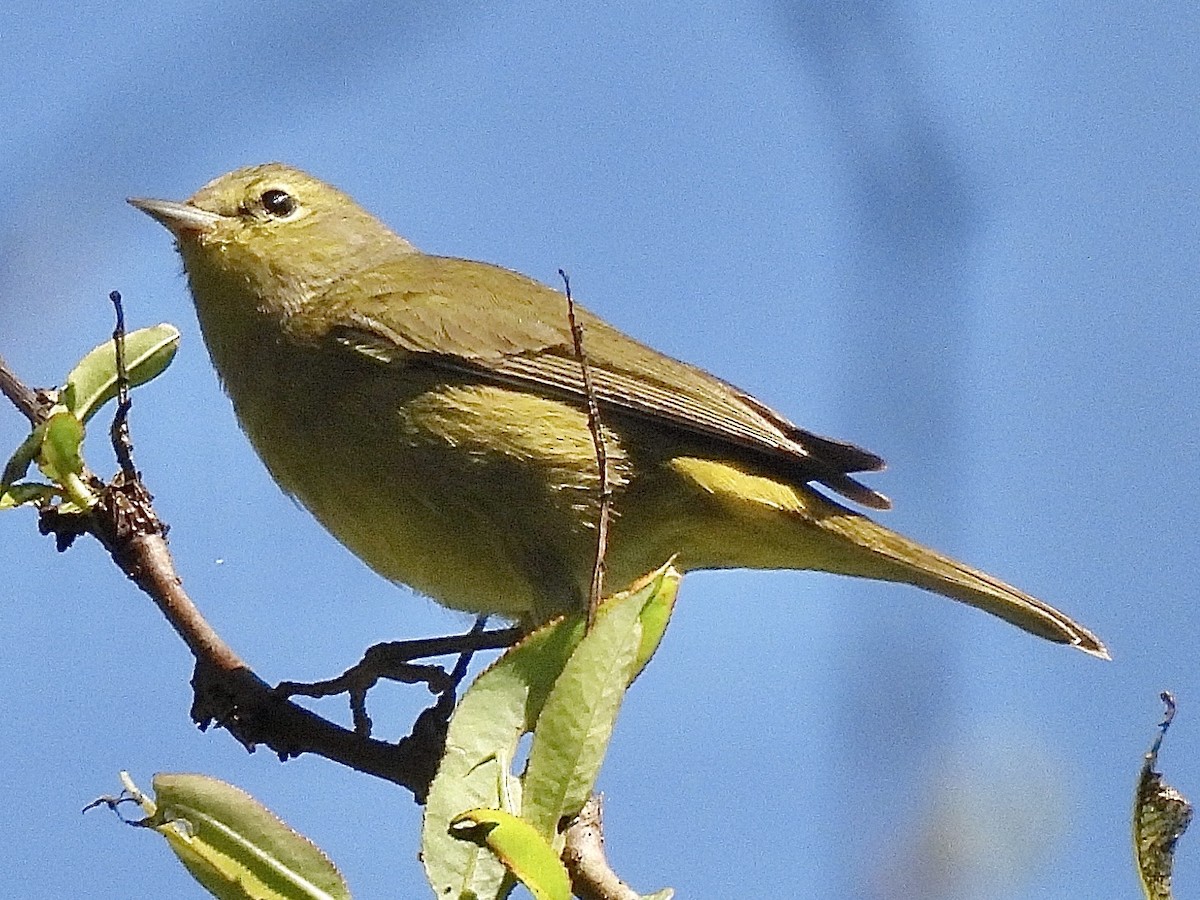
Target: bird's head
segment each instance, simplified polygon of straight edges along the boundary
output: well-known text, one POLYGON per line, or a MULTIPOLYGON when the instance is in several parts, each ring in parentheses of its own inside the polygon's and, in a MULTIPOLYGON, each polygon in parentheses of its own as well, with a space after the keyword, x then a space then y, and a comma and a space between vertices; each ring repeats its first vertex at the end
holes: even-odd
POLYGON ((284 164, 273 163, 234 170, 209 182, 184 202, 132 197, 128 202, 166 227, 174 235, 198 301, 202 299, 197 283, 216 282, 234 286, 268 306, 299 304, 320 294, 332 282, 370 264, 382 256, 414 249, 346 194, 304 172, 284 164))

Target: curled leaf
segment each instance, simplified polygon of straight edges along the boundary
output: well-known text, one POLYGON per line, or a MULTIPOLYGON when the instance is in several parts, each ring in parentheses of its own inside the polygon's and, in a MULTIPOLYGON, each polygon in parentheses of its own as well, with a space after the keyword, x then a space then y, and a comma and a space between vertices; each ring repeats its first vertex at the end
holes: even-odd
POLYGON ((1166 713, 1150 750, 1146 753, 1136 789, 1133 819, 1133 832, 1135 856, 1143 890, 1147 900, 1172 900, 1171 883, 1175 846, 1189 825, 1193 812, 1192 806, 1181 793, 1164 781, 1160 773, 1155 770, 1159 750, 1175 713, 1175 703, 1170 693, 1164 692, 1161 696, 1166 708, 1166 713))
MULTIPOLYGON (((62 403, 82 421, 86 422, 95 412, 116 395, 118 385, 115 342, 110 340, 89 352, 69 374, 61 396, 62 403)), ((166 369, 178 349, 180 334, 174 326, 164 323, 156 326, 140 329, 126 335, 124 339, 125 366, 130 386, 134 387, 149 381, 166 369)))
POLYGON ((642 627, 642 640, 635 657, 633 678, 637 678, 658 649, 673 611, 682 575, 670 562, 646 578, 646 586, 651 591, 638 616, 642 627))
POLYGON ((44 435, 37 463, 44 474, 59 486, 67 498, 80 510, 90 509, 96 503, 96 495, 83 479, 84 465, 81 453, 81 447, 84 436, 84 424, 74 414, 60 408, 45 423, 44 435))
POLYGON ((557 852, 529 823, 509 813, 494 809, 472 809, 451 820, 450 830, 453 835, 486 847, 528 888, 536 900, 570 900, 571 888, 569 876, 557 852))

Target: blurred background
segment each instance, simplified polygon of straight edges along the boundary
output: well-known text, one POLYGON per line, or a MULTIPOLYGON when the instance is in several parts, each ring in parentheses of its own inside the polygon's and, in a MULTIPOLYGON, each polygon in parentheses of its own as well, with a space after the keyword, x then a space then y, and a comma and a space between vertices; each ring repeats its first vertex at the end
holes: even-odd
MULTIPOLYGON (((497 262, 552 283, 567 268, 577 299, 637 337, 741 385, 806 427, 875 449, 891 467, 870 482, 896 501, 885 522, 1056 603, 1108 641, 1111 664, 1037 640, 991 617, 917 590, 802 573, 702 573, 688 578, 665 647, 629 697, 602 777, 610 858, 641 891, 673 885, 681 897, 1126 898, 1139 895, 1128 838, 1132 788, 1168 688, 1181 708, 1160 762, 1183 793, 1200 794, 1197 563, 1192 522, 1200 497, 1197 451, 1199 11, 1194 3, 663 2, 637 3, 89 3, 64 6, 16 0, 0 22, 0 352, 30 384, 52 385, 113 327, 107 292, 121 290, 132 326, 174 321, 185 335, 176 365, 134 399, 136 457, 166 519, 184 582, 219 631, 269 680, 322 678, 339 672, 374 641, 460 630, 467 621, 374 576, 276 489, 242 437, 209 366, 168 234, 123 202, 131 194, 183 199, 209 179, 244 163, 286 160, 339 185, 424 250, 497 262)), ((406 793, 316 758, 282 764, 188 723, 190 657, 155 610, 89 540, 58 556, 24 510, 0 514, 2 762, 11 810, 0 819, 4 880, 21 897, 201 896, 158 839, 81 808, 129 770, 145 788, 153 771, 201 771, 242 785, 327 850, 361 899, 428 896, 417 855, 419 812, 406 793)), ((427 698, 415 687, 371 695, 378 736, 398 737, 427 698)), ((1200 896, 1200 843, 1181 842, 1176 895, 1200 896)), ((20 442, 24 421, 0 410, 0 453, 20 442)), ((99 428, 88 458, 103 473, 114 467, 99 428)))

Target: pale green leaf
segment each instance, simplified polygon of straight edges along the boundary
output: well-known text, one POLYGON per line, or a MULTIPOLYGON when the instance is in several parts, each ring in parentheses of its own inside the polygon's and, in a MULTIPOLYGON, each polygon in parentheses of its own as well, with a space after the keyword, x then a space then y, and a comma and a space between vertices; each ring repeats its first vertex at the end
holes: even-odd
POLYGON ((525 638, 477 678, 459 704, 450 723, 445 751, 427 800, 422 837, 422 857, 427 877, 439 900, 491 899, 505 895, 513 883, 502 865, 486 850, 453 838, 449 832, 450 822, 464 811, 477 808, 501 809, 506 801, 504 787, 511 777, 507 767, 515 754, 520 736, 533 728, 553 684, 583 632, 581 616, 548 624, 525 638))
MULTIPOLYGON (((582 614, 544 626, 509 651, 477 679, 461 701, 450 724, 446 750, 428 798, 422 841, 422 858, 435 895, 443 900, 490 900, 507 895, 513 880, 491 854, 449 836, 449 823, 464 810, 480 808, 512 810, 523 807, 520 796, 509 802, 522 788, 508 770, 522 735, 536 727, 549 694, 583 635, 582 614)), ((666 566, 647 578, 648 584, 637 593, 637 616, 650 623, 624 671, 626 679, 652 655, 668 618, 680 575, 666 566)), ((615 608, 611 600, 600 606, 599 621, 606 620, 615 608)), ((598 755, 603 756, 603 740, 598 755)), ((590 767, 598 766, 598 756, 590 767)))
POLYGON ((64 495, 78 510, 89 510, 97 501, 96 495, 83 478, 84 468, 81 450, 84 433, 83 423, 72 413, 56 407, 59 411, 47 418, 45 433, 37 463, 42 472, 58 485, 64 495))
POLYGON ((132 790, 150 816, 140 823, 159 832, 195 879, 219 900, 349 900, 350 894, 343 878, 323 852, 280 820, 277 816, 245 792, 217 779, 195 774, 158 774, 153 778, 154 801, 132 790))
POLYGON ((559 820, 576 815, 589 795, 597 777, 624 694, 634 674, 634 662, 643 638, 640 614, 647 600, 646 591, 607 600, 605 615, 599 615, 592 630, 583 637, 557 679, 538 721, 523 782, 521 815, 548 841, 557 839, 559 820))
POLYGON ((530 824, 506 811, 492 809, 474 809, 457 816, 450 824, 451 834, 486 847, 529 889, 535 900, 570 900, 571 894, 570 878, 557 852, 530 824))
POLYGON ((84 436, 84 428, 82 422, 72 413, 63 411, 55 414, 46 420, 44 436, 38 460, 39 467, 47 477, 59 484, 63 484, 73 475, 77 476, 81 474, 84 466, 81 454, 81 446, 84 436))
MULTIPOLYGON (((118 392, 115 342, 110 340, 89 352, 76 366, 68 376, 61 400, 84 423, 118 392)), ((174 326, 164 323, 156 326, 140 329, 126 335, 124 341, 126 370, 131 388, 151 380, 167 368, 178 349, 180 334, 174 326)))
POLYGON ((556 838, 560 819, 576 815, 593 789, 625 691, 652 657, 665 631, 682 576, 668 564, 643 579, 639 587, 607 599, 600 607, 596 625, 577 647, 556 682, 537 723, 529 762, 523 778, 521 815, 549 840, 556 838))
POLYGON ((667 564, 646 578, 647 584, 650 594, 639 616, 642 627, 642 639, 635 658, 634 669, 634 679, 638 677, 658 649, 672 614, 682 576, 671 564, 667 564))

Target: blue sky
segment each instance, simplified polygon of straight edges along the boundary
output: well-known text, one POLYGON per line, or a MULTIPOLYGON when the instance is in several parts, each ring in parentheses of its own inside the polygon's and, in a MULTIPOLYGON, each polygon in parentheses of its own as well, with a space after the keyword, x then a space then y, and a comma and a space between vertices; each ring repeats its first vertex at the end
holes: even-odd
MULTIPOLYGON (((65 9, 17 0, 0 23, 0 137, 0 353, 33 383, 52 384, 111 329, 107 292, 121 290, 133 324, 175 321, 185 336, 176 365, 135 400, 136 455, 166 520, 185 583, 224 636, 269 680, 328 677, 375 641, 458 630, 465 620, 372 575, 274 487, 244 441, 209 368, 168 235, 122 202, 129 194, 179 198, 235 166, 279 158, 337 183, 424 250, 497 262, 551 282, 566 267, 578 299, 634 335, 741 385, 808 428, 865 444, 891 463, 872 483, 896 501, 886 523, 1010 580, 1074 614, 1109 642, 1112 664, 1040 642, 988 616, 911 589, 802 573, 701 573, 688 578, 664 649, 629 697, 603 775, 611 856, 640 890, 675 885, 683 897, 798 896, 1008 898, 1136 896, 1127 823, 1134 778, 1160 712, 1158 691, 1175 690, 1182 707, 1161 762, 1184 793, 1200 794, 1197 565, 1191 511, 1197 507, 1198 173, 1200 16, 1194 4, 775 3, 509 4, 84 4, 65 9)), ((416 856, 419 812, 403 793, 315 758, 283 764, 188 724, 190 658, 154 609, 88 541, 59 557, 25 510, 0 516, 4 719, 0 751, 14 805, 0 826, 9 883, 24 897, 198 895, 159 842, 80 807, 117 786, 116 772, 201 771, 244 786, 330 852, 360 899, 427 895, 416 856)), ((396 737, 425 698, 396 690, 372 707, 381 734, 396 737)), ((1186 837, 1179 851, 1177 895, 1197 893, 1200 853, 1186 837)), ((0 446, 16 446, 23 422, 0 413, 0 446)), ((104 441, 93 441, 89 461, 109 470, 104 441)))

